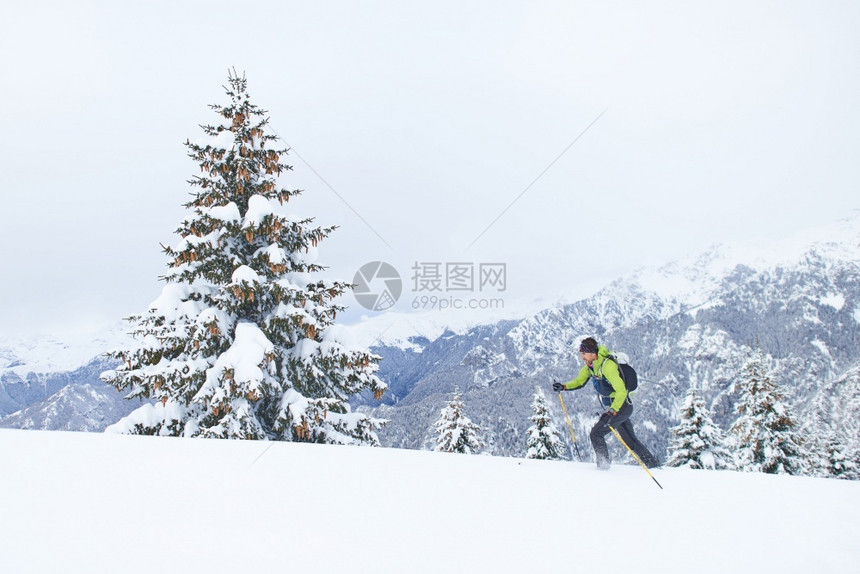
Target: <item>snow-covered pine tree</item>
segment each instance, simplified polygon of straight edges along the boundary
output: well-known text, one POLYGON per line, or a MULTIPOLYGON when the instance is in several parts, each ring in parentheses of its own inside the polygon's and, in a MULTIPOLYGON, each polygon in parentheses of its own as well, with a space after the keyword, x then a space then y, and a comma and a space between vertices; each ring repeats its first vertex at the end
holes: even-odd
POLYGON ((479 437, 480 427, 471 421, 464 413, 464 406, 459 389, 455 389, 452 397, 441 411, 440 416, 433 427, 438 435, 435 451, 440 452, 451 452, 469 454, 477 453, 484 445, 484 441, 479 437))
POLYGON ((181 239, 175 247, 164 247, 169 267, 162 293, 143 314, 130 318, 138 346, 110 353, 122 363, 116 369, 102 374, 102 379, 120 390, 129 390, 128 396, 154 399, 109 429, 114 432, 230 438, 287 440, 326 443, 379 444, 373 428, 379 421, 351 411, 347 396, 369 388, 379 397, 386 386, 375 374, 380 358, 362 349, 347 348, 334 339, 330 329, 340 308, 333 300, 351 287, 347 283, 323 281, 313 276, 324 268, 314 262, 316 247, 335 227, 314 227, 312 219, 298 219, 283 213, 282 204, 299 193, 282 188, 278 176, 292 168, 281 162, 288 150, 277 148, 277 136, 270 133, 266 112, 250 102, 245 76, 228 73, 228 105, 210 105, 220 118, 215 125, 201 126, 207 137, 203 142, 186 142, 190 155, 199 165, 201 174, 189 181, 193 197, 185 206, 188 212, 176 231, 181 239))
POLYGON ((734 408, 738 417, 729 432, 738 468, 743 471, 799 475, 808 470, 808 456, 796 431, 798 424, 792 410, 787 403, 774 378, 772 371, 768 368, 766 358, 761 350, 755 349, 747 360, 733 389, 741 397, 734 408))
POLYGON ((855 442, 852 446, 851 451, 850 466, 854 469, 853 480, 860 480, 860 446, 859 448, 855 442))
POLYGON ((672 467, 688 466, 693 469, 711 469, 718 470, 734 468, 733 458, 731 453, 725 445, 725 438, 723 432, 714 422, 700 395, 694 388, 689 388, 680 413, 680 423, 671 429, 673 437, 669 446, 670 455, 665 465, 672 467))
POLYGON ((532 405, 534 413, 529 419, 532 423, 527 432, 527 448, 526 459, 541 459, 558 460, 563 459, 562 452, 564 447, 561 435, 554 422, 544 392, 540 387, 536 387, 532 405))
POLYGON ((838 431, 831 428, 821 440, 822 452, 820 452, 819 471, 820 476, 831 478, 854 480, 860 479, 860 469, 856 463, 857 454, 855 449, 848 437, 848 433, 838 431))

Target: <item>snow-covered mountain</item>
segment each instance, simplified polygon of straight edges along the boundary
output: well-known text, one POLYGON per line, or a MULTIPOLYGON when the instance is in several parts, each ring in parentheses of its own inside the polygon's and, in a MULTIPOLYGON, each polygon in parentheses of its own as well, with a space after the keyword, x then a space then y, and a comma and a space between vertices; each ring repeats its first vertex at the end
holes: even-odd
POLYGON ((5 376, 14 375, 25 380, 31 373, 46 373, 69 372, 85 365, 109 348, 127 343, 129 339, 127 324, 119 323, 92 333, 61 336, 53 335, 30 335, 18 338, 0 335, 0 375, 5 376))
POLYGON ((107 350, 126 343, 130 340, 122 325, 117 325, 91 336, 76 336, 64 338, 50 336, 31 336, 17 340, 6 338, 0 340, 0 427, 60 430, 100 431, 113 422, 112 417, 120 413, 125 413, 132 405, 113 389, 101 383, 98 377, 102 371, 114 365, 101 355, 107 350))
MULTIPOLYGON (((858 414, 850 409, 860 395, 855 368, 860 362, 860 219, 857 215, 832 227, 783 242, 744 248, 718 246, 697 257, 655 269, 643 269, 614 282, 591 297, 566 305, 543 310, 525 319, 474 328, 461 333, 449 332, 418 349, 387 345, 376 348, 381 355, 396 359, 382 364, 382 374, 392 388, 386 404, 376 408, 376 414, 392 421, 379 435, 385 445, 423 448, 431 439, 430 428, 447 396, 456 387, 461 388, 469 417, 485 427, 493 453, 511 455, 523 452, 529 407, 535 384, 548 388, 553 379, 570 380, 581 368, 575 343, 590 334, 614 349, 627 351, 644 380, 634 398, 637 411, 634 419, 642 439, 664 455, 686 390, 692 385, 700 390, 724 429, 732 422, 735 399, 730 387, 752 347, 759 346, 774 359, 779 379, 804 421, 831 423, 846 420, 856 441, 858 414)), ((592 393, 586 390, 566 395, 578 435, 585 438, 599 408, 592 393)))
POLYGON ((140 401, 126 401, 122 394, 97 380, 98 374, 102 369, 98 367, 87 379, 95 378, 97 382, 75 382, 65 386, 46 399, 16 412, 0 420, 0 427, 33 430, 61 430, 95 432, 100 432, 141 405, 140 401))
MULTIPOLYGON (((338 326, 339 335, 370 346, 383 357, 380 374, 390 387, 381 404, 360 396, 353 403, 391 421, 378 433, 384 445, 424 449, 433 442, 432 425, 449 393, 460 388, 468 415, 485 429, 489 453, 514 456, 524 452, 532 396, 536 384, 548 389, 553 379, 569 380, 581 367, 575 345, 582 336, 595 336, 609 347, 627 352, 643 379, 634 400, 637 410, 634 420, 641 439, 663 456, 687 388, 698 387, 713 412, 715 421, 726 429, 732 421, 735 398, 729 389, 750 350, 757 345, 773 358, 779 380, 805 422, 844 425, 857 441, 857 405, 860 400, 860 227, 860 214, 834 225, 780 242, 742 247, 718 246, 701 255, 653 269, 641 269, 617 280, 588 298, 487 324, 476 324, 467 317, 382 315, 354 326, 338 326)), ((1 426, 74 429, 70 421, 85 404, 64 410, 57 407, 56 391, 73 382, 98 388, 96 367, 80 379, 80 371, 30 373, 19 358, 21 345, 0 350, 0 398, 1 426), (28 413, 11 415, 13 408, 28 408, 28 413)), ((577 435, 585 438, 599 408, 588 389, 565 395, 577 435)), ((101 430, 91 417, 78 430, 101 430)), ((103 351, 118 345, 103 338, 103 351)))

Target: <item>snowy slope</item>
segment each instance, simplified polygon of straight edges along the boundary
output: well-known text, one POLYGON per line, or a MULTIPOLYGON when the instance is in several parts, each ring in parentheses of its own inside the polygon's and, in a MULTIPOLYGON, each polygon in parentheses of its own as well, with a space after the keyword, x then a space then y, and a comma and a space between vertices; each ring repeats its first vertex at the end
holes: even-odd
POLYGON ((432 573, 487 572, 558 572, 723 573, 727 572, 836 573, 856 572, 860 559, 859 482, 673 469, 655 471, 665 490, 660 490, 637 466, 614 466, 608 473, 596 471, 591 465, 399 450, 296 444, 117 436, 96 434, 2 430, 0 434, 0 460, 9 461, 0 475, 1 572, 320 572, 432 573))

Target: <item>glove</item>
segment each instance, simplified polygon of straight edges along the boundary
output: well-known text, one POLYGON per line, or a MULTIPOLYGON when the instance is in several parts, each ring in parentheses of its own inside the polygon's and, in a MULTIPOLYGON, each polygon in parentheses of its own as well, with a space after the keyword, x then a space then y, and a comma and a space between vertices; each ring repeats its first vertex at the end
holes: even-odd
POLYGON ((614 419, 617 412, 612 409, 610 409, 601 415, 596 426, 598 427, 603 427, 612 426, 614 423, 614 419))
POLYGON ((558 382, 554 382, 552 387, 554 392, 561 392, 565 390, 566 390, 563 384, 562 384, 558 382))

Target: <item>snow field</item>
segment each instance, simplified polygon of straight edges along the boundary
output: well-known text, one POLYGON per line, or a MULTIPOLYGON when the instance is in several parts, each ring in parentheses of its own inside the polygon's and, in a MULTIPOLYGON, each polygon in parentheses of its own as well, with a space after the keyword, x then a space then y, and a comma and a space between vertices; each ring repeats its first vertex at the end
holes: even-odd
POLYGON ((613 570, 647 573, 716 572, 856 572, 860 561, 860 482, 663 468, 654 473, 666 490, 660 490, 639 466, 614 465, 608 473, 586 464, 387 449, 298 444, 142 437, 97 434, 0 430, 0 460, 6 461, 0 479, 0 572, 259 572, 270 571, 381 572, 587 572, 613 570))

